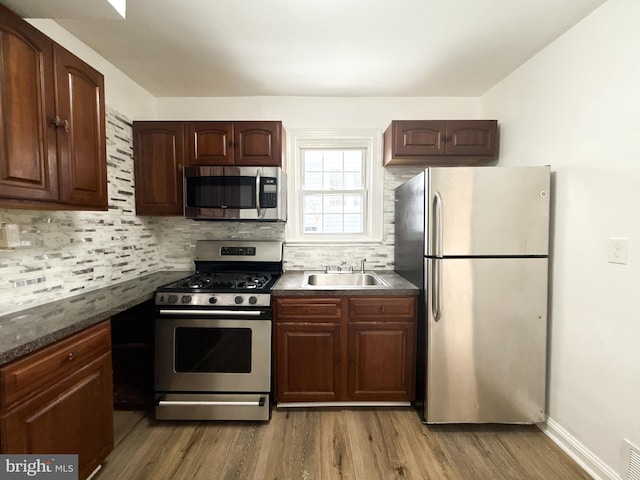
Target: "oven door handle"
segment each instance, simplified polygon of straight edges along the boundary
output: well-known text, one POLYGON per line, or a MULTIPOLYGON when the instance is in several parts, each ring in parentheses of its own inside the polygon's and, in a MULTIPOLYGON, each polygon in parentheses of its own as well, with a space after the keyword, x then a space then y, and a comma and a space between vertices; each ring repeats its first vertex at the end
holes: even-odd
POLYGON ((259 401, 188 401, 166 400, 161 400, 158 402, 158 406, 258 406, 263 407, 265 404, 265 397, 260 397, 259 401))
POLYGON ((237 316, 256 317, 261 315, 264 311, 258 310, 243 311, 233 310, 215 310, 193 309, 178 309, 172 310, 164 309, 160 309, 159 312, 162 315, 197 315, 211 317, 216 317, 233 315, 237 316))

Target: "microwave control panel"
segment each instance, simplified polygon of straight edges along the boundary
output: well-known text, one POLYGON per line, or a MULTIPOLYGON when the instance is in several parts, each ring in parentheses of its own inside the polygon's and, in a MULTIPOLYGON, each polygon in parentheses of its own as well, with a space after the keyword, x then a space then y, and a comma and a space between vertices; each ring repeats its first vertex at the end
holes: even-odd
POLYGON ((260 204, 261 208, 277 208, 277 179, 273 177, 262 177, 260 180, 260 204))

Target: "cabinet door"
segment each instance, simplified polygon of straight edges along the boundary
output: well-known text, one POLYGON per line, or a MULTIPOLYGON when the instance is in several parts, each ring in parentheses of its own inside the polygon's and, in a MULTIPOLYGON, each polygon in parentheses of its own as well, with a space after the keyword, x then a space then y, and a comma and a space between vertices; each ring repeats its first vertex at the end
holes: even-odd
POLYGON ((93 209, 106 210, 108 206, 105 128, 104 80, 103 75, 63 48, 56 44, 54 49, 56 84, 56 116, 60 186, 60 202, 73 204, 93 209))
POLYGON ((186 124, 187 157, 189 165, 232 165, 234 161, 233 128, 233 124, 229 122, 190 122, 186 124))
POLYGON ((84 479, 102 462, 113 448, 113 419, 111 365, 111 354, 107 353, 55 386, 9 413, 0 420, 2 427, 2 452, 12 454, 79 454, 79 478, 84 479))
POLYGON ((453 156, 479 156, 494 157, 497 153, 497 120, 477 120, 465 121, 446 121, 446 155, 453 156))
POLYGON ((393 154, 397 156, 421 157, 426 156, 443 155, 445 151, 444 137, 445 137, 445 121, 394 121, 392 127, 393 154))
POLYGON ((183 215, 183 188, 182 171, 184 163, 184 149, 183 122, 166 122, 151 121, 147 122, 133 122, 135 178, 136 200, 136 214, 141 215, 183 215))
MULTIPOLYGON (((49 123, 54 117, 53 43, 50 39, 4 7, 0 5, 0 146, 0 197, 44 201, 58 201, 58 191, 55 136, 54 126, 49 123)), ((0 199, 0 204, 6 204, 4 200, 0 199)))
POLYGON ((389 323, 355 323, 349 324, 348 345, 349 354, 348 367, 348 394, 349 400, 391 401, 412 401, 414 398, 415 322, 389 323))
POLYGON ((282 166, 282 126, 281 122, 270 122, 234 122, 234 131, 235 164, 249 166, 282 166))
POLYGON ((281 323, 276 325, 276 370, 275 374, 276 394, 276 401, 281 402, 314 401, 332 401, 342 399, 342 386, 341 373, 342 369, 340 324, 281 323))

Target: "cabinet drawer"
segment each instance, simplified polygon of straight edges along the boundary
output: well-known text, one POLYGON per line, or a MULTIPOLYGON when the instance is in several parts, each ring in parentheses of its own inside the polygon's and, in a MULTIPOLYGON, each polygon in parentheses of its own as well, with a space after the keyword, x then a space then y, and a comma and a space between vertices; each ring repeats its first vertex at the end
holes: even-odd
POLYGON ((361 322, 374 320, 378 321, 383 320, 395 321, 400 320, 414 320, 416 313, 416 301, 415 297, 353 297, 349 299, 349 317, 351 321, 356 321, 361 322))
POLYGON ((308 321, 339 322, 342 317, 342 298, 290 297, 292 298, 276 298, 275 305, 275 313, 276 321, 308 321))
POLYGON ((0 407, 5 408, 17 401, 21 402, 43 389, 55 384, 77 370, 111 349, 110 323, 106 321, 82 331, 70 337, 35 352, 21 359, 15 361, 0 369, 0 407))

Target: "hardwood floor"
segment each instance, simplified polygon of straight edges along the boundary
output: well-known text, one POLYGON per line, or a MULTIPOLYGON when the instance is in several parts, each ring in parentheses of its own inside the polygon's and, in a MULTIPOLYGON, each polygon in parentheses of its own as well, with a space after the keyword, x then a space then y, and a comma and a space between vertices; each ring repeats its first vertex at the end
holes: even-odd
POLYGON ((330 480, 334 479, 375 480, 401 479, 494 480, 534 479, 545 480, 561 479, 566 480, 591 478, 535 426, 494 425, 454 426, 424 426, 413 408, 373 409, 274 409, 271 422, 200 422, 156 421, 142 412, 119 411, 115 413, 116 446, 97 475, 96 480, 121 479, 131 480, 190 479, 330 480))

